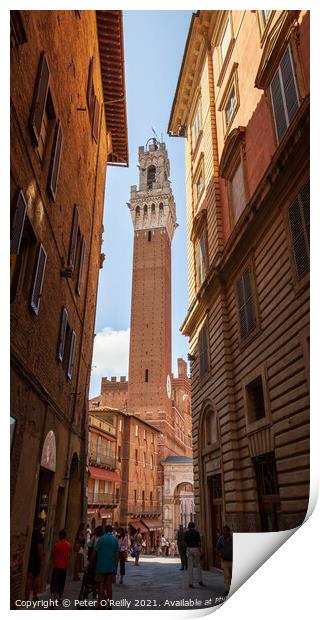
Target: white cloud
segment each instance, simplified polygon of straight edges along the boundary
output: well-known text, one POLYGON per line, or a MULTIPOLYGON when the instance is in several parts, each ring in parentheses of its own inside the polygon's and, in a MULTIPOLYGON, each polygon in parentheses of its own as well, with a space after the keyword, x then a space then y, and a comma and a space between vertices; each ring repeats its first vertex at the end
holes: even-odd
POLYGON ((92 377, 113 376, 128 375, 129 346, 130 334, 130 329, 117 331, 109 327, 105 327, 103 330, 97 333, 94 341, 92 377))

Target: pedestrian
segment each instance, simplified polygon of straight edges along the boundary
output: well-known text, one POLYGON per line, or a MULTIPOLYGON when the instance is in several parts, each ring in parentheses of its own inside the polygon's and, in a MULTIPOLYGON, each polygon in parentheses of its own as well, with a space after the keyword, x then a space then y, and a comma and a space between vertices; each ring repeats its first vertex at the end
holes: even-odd
POLYGON ((69 563, 71 551, 71 544, 66 539, 66 532, 63 528, 59 533, 59 541, 54 544, 52 555, 52 566, 51 589, 51 593, 54 599, 58 600, 60 604, 62 603, 63 591, 64 591, 67 569, 69 563))
POLYGON ((145 538, 143 536, 141 545, 142 547, 142 554, 145 554, 146 552, 146 546, 147 546, 145 538))
POLYGON ((28 573, 25 594, 26 601, 28 601, 30 596, 30 592, 32 592, 34 602, 38 600, 39 582, 39 578, 43 562, 44 554, 44 538, 40 530, 42 526, 43 522, 41 518, 36 518, 34 525, 32 536, 28 568, 28 573))
POLYGON ((199 532, 196 530, 194 522, 189 522, 187 530, 185 534, 186 553, 188 560, 188 565, 189 587, 193 588, 193 569, 196 568, 198 572, 198 579, 199 585, 203 586, 202 578, 201 559, 201 541, 199 532))
POLYGON ((74 543, 73 550, 75 555, 74 558, 74 570, 73 581, 79 581, 80 579, 79 573, 83 570, 84 566, 83 567, 84 561, 84 549, 86 540, 85 529, 85 524, 81 523, 77 531, 74 543))
POLYGON ((188 562, 186 554, 186 550, 187 548, 185 540, 185 531, 182 524, 180 524, 177 534, 177 540, 178 550, 181 562, 181 566, 180 570, 187 570, 187 562, 188 562))
POLYGON ((93 553, 95 545, 98 540, 103 534, 103 527, 100 525, 95 528, 95 529, 93 533, 91 534, 90 541, 87 546, 88 552, 88 561, 90 561, 92 553, 93 553))
POLYGON ((95 563, 96 575, 96 580, 98 584, 98 591, 99 607, 104 608, 101 602, 105 600, 105 590, 106 590, 110 608, 110 600, 112 600, 112 587, 113 577, 116 572, 119 559, 119 544, 117 539, 112 534, 112 526, 108 524, 105 528, 105 533, 98 539, 91 557, 89 568, 95 563))
POLYGON ((225 525, 223 528, 222 534, 219 538, 216 547, 220 554, 221 558, 221 563, 223 571, 224 577, 224 588, 225 586, 224 596, 228 596, 230 588, 232 576, 233 547, 233 543, 231 531, 229 526, 225 525))
POLYGON ((165 555, 167 558, 169 555, 169 550, 170 544, 169 540, 166 540, 166 544, 165 555))
POLYGON ((169 552, 171 557, 174 557, 175 555, 176 548, 176 544, 174 540, 173 539, 170 543, 170 550, 169 552))
POLYGON ((162 534, 160 542, 161 548, 162 557, 163 556, 165 556, 166 550, 166 543, 167 543, 166 539, 163 534, 162 534))
POLYGON ((121 584, 123 583, 123 579, 125 575, 125 563, 127 559, 128 555, 128 546, 129 548, 128 536, 125 532, 124 528, 120 527, 117 532, 118 537, 119 549, 119 553, 120 575, 120 579, 119 583, 121 584))
POLYGON ((142 535, 140 529, 141 528, 137 528, 136 535, 135 533, 134 540, 135 560, 135 566, 139 566, 139 560, 142 548, 142 535))
POLYGON ((89 545, 92 533, 92 531, 89 525, 90 524, 87 524, 86 535, 86 545, 88 548, 88 544, 89 545))

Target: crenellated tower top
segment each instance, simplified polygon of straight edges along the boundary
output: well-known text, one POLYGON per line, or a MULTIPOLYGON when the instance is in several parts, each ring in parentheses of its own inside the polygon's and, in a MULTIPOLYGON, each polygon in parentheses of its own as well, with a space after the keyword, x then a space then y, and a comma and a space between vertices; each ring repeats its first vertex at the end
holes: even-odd
POLYGON ((139 147, 139 188, 135 185, 131 187, 130 203, 128 203, 135 231, 144 230, 149 230, 159 228, 165 228, 171 242, 173 237, 176 226, 176 208, 169 178, 170 170, 170 164, 165 143, 159 143, 154 137, 147 142, 146 147, 142 146, 139 147))

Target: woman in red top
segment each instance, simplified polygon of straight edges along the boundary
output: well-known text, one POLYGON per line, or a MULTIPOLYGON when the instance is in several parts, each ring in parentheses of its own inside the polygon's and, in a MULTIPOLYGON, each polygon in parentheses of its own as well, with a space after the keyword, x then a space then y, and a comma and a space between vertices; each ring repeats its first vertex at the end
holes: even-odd
POLYGON ((65 584, 67 568, 69 563, 71 549, 71 545, 66 539, 66 531, 62 529, 59 533, 59 541, 55 543, 52 553, 52 564, 51 593, 55 599, 61 601, 63 594, 65 584))

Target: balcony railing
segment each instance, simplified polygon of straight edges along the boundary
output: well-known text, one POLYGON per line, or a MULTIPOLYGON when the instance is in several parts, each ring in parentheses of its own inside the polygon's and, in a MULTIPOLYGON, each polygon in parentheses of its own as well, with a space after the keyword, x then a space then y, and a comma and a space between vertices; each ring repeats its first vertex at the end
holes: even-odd
POLYGON ((116 495, 112 494, 89 492, 88 495, 88 504, 96 504, 106 506, 114 506, 118 504, 119 503, 119 499, 116 495))
POLYGON ((142 502, 138 502, 130 501, 128 504, 128 511, 127 509, 128 514, 149 514, 153 515, 162 513, 161 512, 161 510, 159 506, 156 502, 142 502))
POLYGON ((96 466, 107 467, 105 468, 115 469, 116 465, 116 456, 113 452, 107 455, 100 452, 95 449, 91 449, 90 451, 89 449, 89 464, 96 466))

